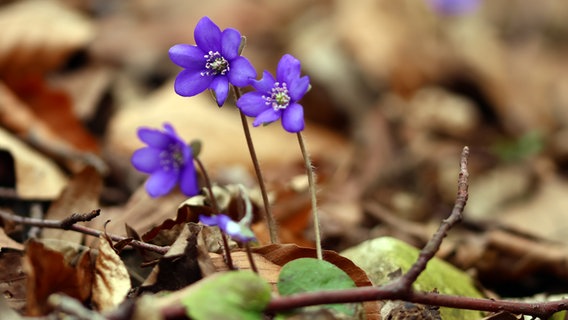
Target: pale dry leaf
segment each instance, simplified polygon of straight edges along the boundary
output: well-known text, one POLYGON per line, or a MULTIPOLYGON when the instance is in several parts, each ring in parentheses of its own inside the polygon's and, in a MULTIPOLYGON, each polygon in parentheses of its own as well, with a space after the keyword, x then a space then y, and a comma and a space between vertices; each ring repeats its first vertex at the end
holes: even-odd
POLYGON ((0 250, 4 248, 9 248, 21 250, 23 249, 23 245, 22 244, 17 242, 12 239, 6 234, 4 229, 0 227, 0 250))
MULTIPOLYGON (((98 208, 99 204, 99 198, 102 188, 102 178, 98 172, 92 167, 85 167, 82 171, 77 174, 56 200, 50 207, 45 216, 48 219, 62 220, 70 216, 75 213, 81 214, 90 212, 98 208)), ((44 238, 63 239, 80 243, 83 238, 81 233, 59 229, 45 229, 42 234, 44 238)))
POLYGON ((130 278, 126 267, 120 257, 115 251, 108 239, 101 235, 100 239, 99 253, 96 260, 95 267, 95 272, 93 285, 92 300, 97 309, 101 311, 112 309, 122 302, 131 288, 130 278))
POLYGON ((58 1, 48 0, 15 1, 10 5, 4 6, 0 13, 0 70, 7 72, 18 72, 27 71, 44 72, 57 67, 62 64, 73 51, 83 47, 91 41, 95 35, 95 29, 93 23, 87 19, 58 1))
POLYGON ((2 128, 0 128, 0 148, 5 149, 10 151, 14 158, 16 167, 16 189, 20 198, 27 199, 33 198, 38 199, 52 199, 58 196, 67 183, 67 179, 63 172, 49 159, 31 148, 2 128))

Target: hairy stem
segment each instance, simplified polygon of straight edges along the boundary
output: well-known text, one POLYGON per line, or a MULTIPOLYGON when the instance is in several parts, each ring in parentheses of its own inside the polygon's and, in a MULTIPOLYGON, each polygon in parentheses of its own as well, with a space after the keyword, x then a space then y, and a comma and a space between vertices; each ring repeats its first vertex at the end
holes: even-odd
POLYGON ((314 222, 314 226, 316 245, 316 253, 319 260, 323 260, 321 241, 321 235, 319 217, 317 206, 316 187, 315 176, 312 163, 308 152, 306 146, 304 138, 300 130, 297 134, 298 140, 302 154, 304 159, 305 165, 307 172, 311 202, 312 211, 314 222))
MULTIPOLYGON (((194 159, 203 175, 206 187, 209 193, 209 197, 211 201, 213 207, 216 214, 221 214, 215 195, 214 195, 211 181, 203 164, 197 156, 194 159)), ((221 232, 224 251, 225 253, 225 261, 229 270, 235 270, 233 263, 230 249, 229 244, 227 239, 227 235, 221 232)))
MULTIPOLYGON (((240 116, 247 144, 259 185, 261 192, 263 200, 265 216, 269 231, 271 243, 279 243, 278 234, 276 224, 271 209, 266 188, 253 142, 248 123, 246 117, 243 112, 239 109, 240 116)), ((242 95, 239 88, 235 87, 234 88, 237 101, 242 95)))

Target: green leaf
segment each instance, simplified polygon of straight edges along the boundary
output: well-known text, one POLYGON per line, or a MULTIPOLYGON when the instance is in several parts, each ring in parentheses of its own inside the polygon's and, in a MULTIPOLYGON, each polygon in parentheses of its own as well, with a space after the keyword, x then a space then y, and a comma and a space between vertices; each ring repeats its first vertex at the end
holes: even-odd
MULTIPOLYGON (((382 237, 366 241, 341 253, 356 264, 367 273, 374 285, 382 285, 390 282, 408 270, 418 258, 419 253, 418 249, 400 240, 389 237, 382 237)), ((473 280, 469 275, 444 261, 435 257, 428 262, 426 269, 413 285, 415 290, 429 292, 436 290, 441 293, 445 294, 480 298, 484 297, 476 288, 473 280)), ((479 311, 444 308, 439 308, 443 320, 476 320, 483 318, 483 313, 479 311)))
POLYGON ((198 290, 193 290, 181 299, 182 304, 186 307, 188 316, 194 319, 198 319, 254 320, 263 318, 263 311, 270 300, 271 296, 271 287, 267 282, 251 271, 234 271, 207 278, 198 283, 198 290))
MULTIPOLYGON (((298 293, 345 289, 356 287, 354 281, 342 270, 336 266, 326 261, 310 258, 302 258, 293 260, 283 266, 280 272, 277 286, 280 294, 284 296, 298 293)), ((341 314, 354 318, 360 308, 360 304, 334 304, 332 305, 326 305, 325 307, 341 314)))

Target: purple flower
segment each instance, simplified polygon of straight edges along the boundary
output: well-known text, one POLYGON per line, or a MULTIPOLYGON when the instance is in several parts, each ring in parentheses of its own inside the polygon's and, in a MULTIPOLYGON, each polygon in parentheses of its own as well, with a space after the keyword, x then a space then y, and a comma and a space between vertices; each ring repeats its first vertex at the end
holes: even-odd
POLYGON ((194 38, 197 45, 181 44, 175 45, 169 49, 170 58, 175 64, 184 68, 176 78, 174 86, 176 93, 182 96, 193 96, 211 88, 215 93, 218 105, 222 106, 227 98, 230 84, 239 87, 247 86, 256 76, 256 71, 248 60, 240 55, 240 48, 242 40, 241 35, 237 30, 229 28, 222 31, 207 17, 203 17, 198 23, 194 31, 194 38))
POLYGON ((427 0, 431 7, 437 12, 441 14, 450 15, 458 15, 465 14, 471 12, 477 8, 479 4, 480 0, 427 0))
POLYGON ((222 214, 212 216, 208 216, 200 215, 199 218, 200 222, 208 226, 218 226, 224 233, 228 235, 232 238, 239 241, 244 242, 248 242, 254 240, 255 238, 254 234, 246 224, 246 222, 242 221, 238 223, 232 220, 229 216, 222 214))
POLYGON ((304 126, 303 107, 297 101, 301 99, 308 90, 310 85, 308 76, 300 77, 301 65, 299 60, 286 53, 281 59, 277 66, 276 79, 269 72, 265 71, 261 80, 252 82, 252 85, 257 91, 250 92, 245 94, 237 101, 237 105, 245 115, 256 118, 253 123, 254 127, 262 124, 267 124, 275 121, 281 119, 283 128, 288 132, 295 133, 303 130, 304 126))
POLYGON ((169 124, 163 124, 164 130, 162 131, 156 129, 146 128, 138 128, 138 137, 149 146, 134 151, 131 160, 133 166, 139 171, 150 174, 150 176, 146 183, 146 189, 150 196, 155 197, 163 196, 171 191, 175 185, 179 182, 180 188, 183 193, 188 196, 192 196, 197 194, 199 190, 196 171, 193 161, 192 149, 177 135, 173 127, 169 124))

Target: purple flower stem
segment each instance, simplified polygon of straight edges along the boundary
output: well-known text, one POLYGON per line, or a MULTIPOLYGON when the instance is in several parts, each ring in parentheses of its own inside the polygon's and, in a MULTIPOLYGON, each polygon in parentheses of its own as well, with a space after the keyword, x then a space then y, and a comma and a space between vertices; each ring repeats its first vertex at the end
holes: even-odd
MULTIPOLYGON (((239 109, 240 116, 247 144, 259 185, 261 192, 263 200, 265 214, 265 218, 269 229, 270 239, 272 244, 279 243, 277 229, 275 221, 271 210, 267 192, 266 188, 252 139, 248 123, 245 114, 239 109)), ((242 95, 242 94, 239 88, 233 86, 237 101, 242 95)))
POLYGON ((316 187, 315 175, 310 157, 306 147, 305 140, 300 130, 297 134, 298 140, 300 147, 304 160, 308 178, 310 196, 311 200, 312 211, 314 222, 314 226, 316 245, 316 255, 319 260, 323 260, 321 241, 321 235, 319 219, 319 215, 317 206, 316 187))
MULTIPOLYGON (((204 166, 199 157, 194 157, 195 162, 199 168, 203 175, 206 187, 209 193, 209 197, 211 201, 213 207, 216 214, 221 214, 220 209, 216 200, 213 190, 211 181, 204 166)), ((223 242, 223 246, 225 254, 224 256, 227 266, 229 270, 235 270, 232 259, 229 244, 227 239, 227 235, 225 233, 221 232, 223 242)))

